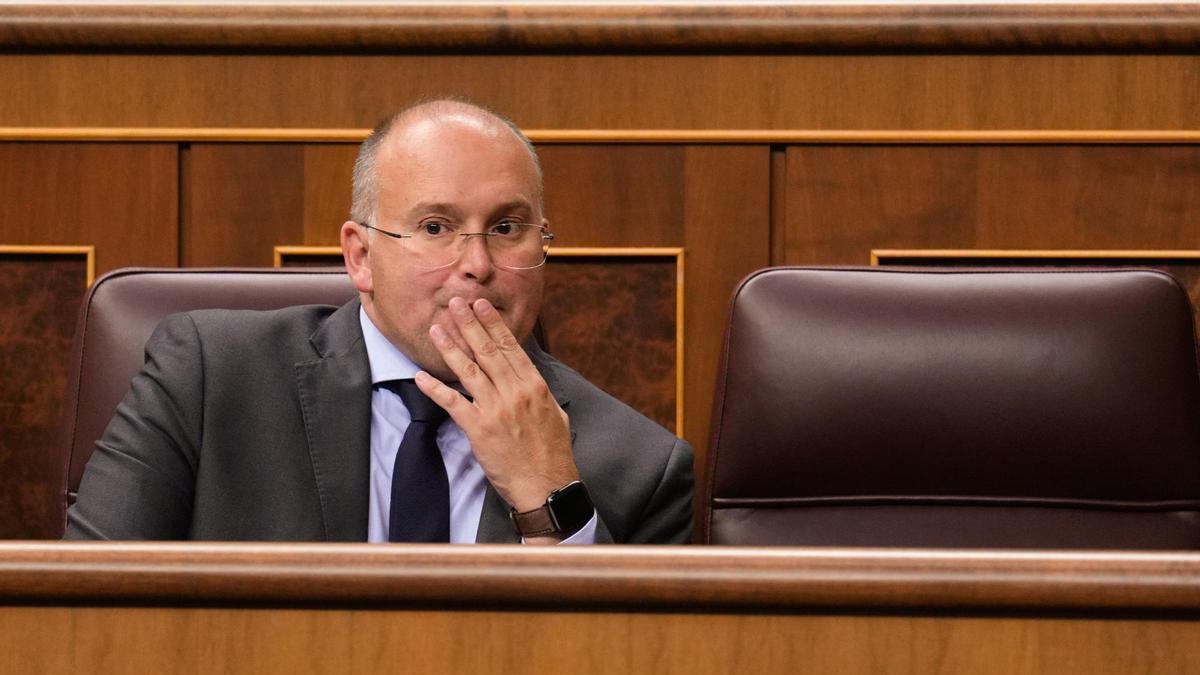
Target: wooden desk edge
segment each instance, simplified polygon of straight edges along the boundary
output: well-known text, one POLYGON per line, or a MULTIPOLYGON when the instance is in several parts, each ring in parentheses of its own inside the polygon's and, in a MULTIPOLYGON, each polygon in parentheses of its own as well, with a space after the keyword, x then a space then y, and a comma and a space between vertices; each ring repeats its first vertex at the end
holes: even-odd
POLYGON ((461 546, 332 544, 137 543, 0 542, 0 605, 124 603, 170 606, 225 603, 278 606, 335 605, 390 607, 483 607, 642 611, 907 611, 1018 612, 1200 614, 1200 554, 1183 552, 982 551, 946 550, 701 547, 569 547, 537 549, 514 546, 461 546))

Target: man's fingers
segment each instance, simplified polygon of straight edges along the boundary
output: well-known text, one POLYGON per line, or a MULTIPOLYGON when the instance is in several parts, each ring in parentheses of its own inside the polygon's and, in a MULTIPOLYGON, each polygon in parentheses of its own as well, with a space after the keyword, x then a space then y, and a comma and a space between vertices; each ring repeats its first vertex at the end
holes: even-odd
POLYGON ((447 332, 442 326, 435 324, 429 330, 431 340, 452 372, 457 376, 459 380, 477 401, 488 401, 496 392, 496 388, 489 376, 483 372, 479 365, 466 354, 451 338, 447 332))
POLYGON ((502 391, 507 390, 509 382, 513 375, 511 366, 499 344, 481 322, 472 307, 463 298, 455 297, 449 303, 450 312, 458 329, 473 352, 479 365, 492 380, 496 387, 502 391))
POLYGON ((421 391, 438 405, 443 408, 460 427, 467 428, 470 424, 470 418, 475 412, 474 406, 460 393, 424 371, 419 371, 414 378, 416 384, 421 391))
POLYGON ((499 312, 485 299, 480 299, 475 301, 471 307, 480 324, 485 329, 501 355, 520 379, 525 380, 535 376, 540 378, 540 375, 520 344, 504 322, 499 312))

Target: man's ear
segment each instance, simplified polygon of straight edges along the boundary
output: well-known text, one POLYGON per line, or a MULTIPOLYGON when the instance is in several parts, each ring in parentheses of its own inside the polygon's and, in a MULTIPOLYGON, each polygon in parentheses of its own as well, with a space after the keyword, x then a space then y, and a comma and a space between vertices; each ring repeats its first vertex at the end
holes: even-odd
POLYGON ((373 291, 373 281, 369 261, 369 246, 365 229, 353 221, 346 221, 342 226, 340 233, 340 241, 344 260, 347 272, 357 290, 363 293, 369 293, 373 291))

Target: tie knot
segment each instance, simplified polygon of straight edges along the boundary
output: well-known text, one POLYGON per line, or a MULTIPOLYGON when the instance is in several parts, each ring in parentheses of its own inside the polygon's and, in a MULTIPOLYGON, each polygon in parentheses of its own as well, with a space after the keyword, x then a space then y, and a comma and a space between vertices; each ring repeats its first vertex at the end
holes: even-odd
POLYGON ((380 382, 378 386, 385 388, 400 396, 414 422, 423 422, 437 426, 448 418, 448 413, 420 390, 412 379, 403 379, 380 382))

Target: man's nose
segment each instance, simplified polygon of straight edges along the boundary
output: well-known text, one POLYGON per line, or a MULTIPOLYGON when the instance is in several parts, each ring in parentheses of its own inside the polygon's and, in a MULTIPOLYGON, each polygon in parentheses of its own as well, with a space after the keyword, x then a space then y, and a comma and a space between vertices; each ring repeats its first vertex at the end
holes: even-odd
POLYGON ((462 273, 481 282, 490 277, 494 270, 494 264, 491 258, 488 242, 489 238, 480 232, 479 234, 470 234, 463 236, 461 257, 458 263, 459 269, 462 273))

